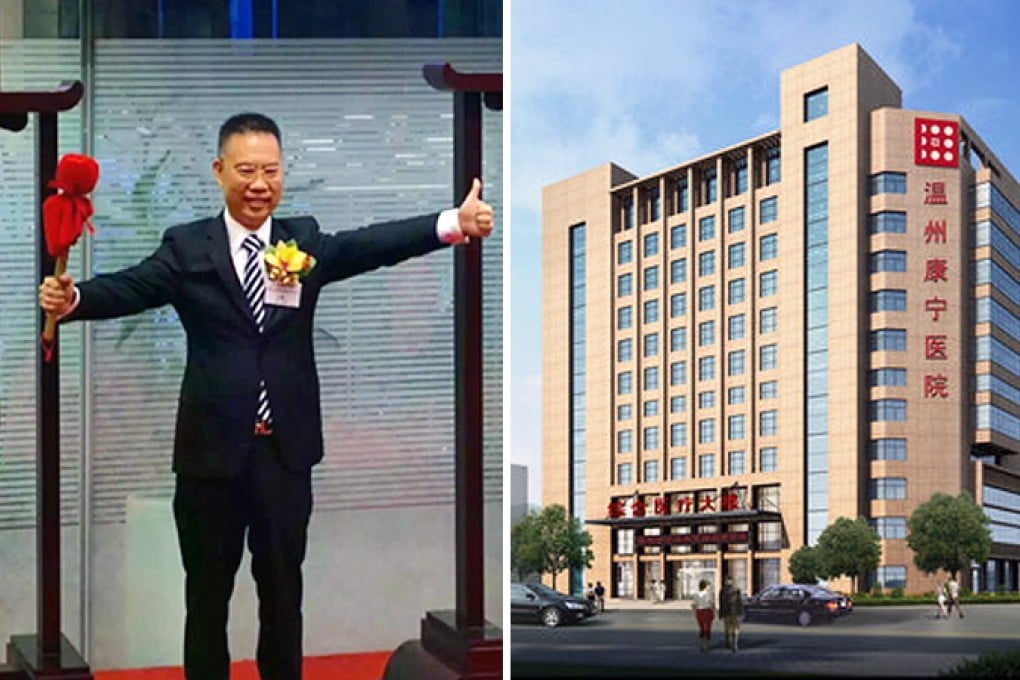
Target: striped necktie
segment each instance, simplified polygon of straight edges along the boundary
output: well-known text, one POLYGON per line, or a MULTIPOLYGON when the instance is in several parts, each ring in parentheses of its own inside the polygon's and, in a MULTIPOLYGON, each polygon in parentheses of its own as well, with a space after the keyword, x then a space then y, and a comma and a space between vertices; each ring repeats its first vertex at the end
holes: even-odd
MULTIPOLYGON (((243 247, 247 253, 247 259, 244 271, 243 290, 252 312, 260 333, 264 332, 265 310, 264 306, 265 290, 265 277, 262 270, 261 257, 263 244, 256 234, 248 234, 243 241, 243 247)), ((272 419, 267 392, 264 379, 260 379, 260 388, 257 419, 263 421, 268 425, 272 425, 272 419)))

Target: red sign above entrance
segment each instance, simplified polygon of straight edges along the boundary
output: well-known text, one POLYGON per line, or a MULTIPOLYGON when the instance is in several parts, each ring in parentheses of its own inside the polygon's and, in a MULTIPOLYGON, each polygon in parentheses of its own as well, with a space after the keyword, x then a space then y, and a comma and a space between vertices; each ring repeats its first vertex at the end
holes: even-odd
POLYGON ((731 531, 729 532, 699 533, 637 536, 635 540, 636 546, 660 546, 694 544, 740 544, 749 542, 749 532, 743 531, 731 531))
POLYGON ((958 168, 959 130, 957 122, 918 118, 915 121, 915 164, 941 167, 958 168))

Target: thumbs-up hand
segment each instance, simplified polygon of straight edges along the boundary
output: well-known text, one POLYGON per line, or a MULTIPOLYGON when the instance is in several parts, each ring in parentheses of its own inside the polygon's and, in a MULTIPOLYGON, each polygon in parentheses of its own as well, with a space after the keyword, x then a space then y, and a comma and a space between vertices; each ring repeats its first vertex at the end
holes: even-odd
POLYGON ((480 196, 482 184, 479 179, 475 177, 471 188, 458 210, 459 226, 464 236, 486 238, 491 232, 494 225, 493 210, 491 206, 481 200, 480 196))

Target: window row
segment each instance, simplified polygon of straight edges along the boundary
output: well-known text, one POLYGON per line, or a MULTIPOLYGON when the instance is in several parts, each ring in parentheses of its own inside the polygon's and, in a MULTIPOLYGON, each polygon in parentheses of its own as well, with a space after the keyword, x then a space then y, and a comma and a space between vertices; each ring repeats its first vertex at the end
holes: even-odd
MULTIPOLYGON (((759 261, 766 261, 776 258, 778 254, 778 233, 762 235, 758 240, 759 248, 759 261)), ((728 245, 728 268, 733 269, 744 265, 746 261, 746 241, 728 245)), ((631 264, 634 260, 634 241, 628 240, 617 243, 617 265, 631 264)), ((659 254, 659 232, 646 234, 643 241, 645 259, 659 254)), ((671 250, 686 246, 686 229, 683 224, 671 228, 670 232, 671 250)), ((715 233, 714 217, 701 218, 699 225, 699 240, 703 241, 713 238, 715 233)), ((709 257, 714 261, 714 251, 707 251, 699 254, 699 261, 709 257)), ((709 274, 713 272, 699 270, 699 275, 709 274)), ((743 229, 742 219, 739 228, 743 229)), ((670 266, 677 266, 673 262, 670 266)))
MULTIPOLYGON (((698 479, 725 475, 739 475, 748 473, 746 451, 738 450, 726 453, 726 471, 716 469, 716 454, 702 454, 697 456, 698 470, 698 479)), ((758 472, 774 472, 777 468, 777 447, 762 447, 759 451, 758 472)), ((688 478, 688 459, 684 457, 670 458, 669 480, 684 480, 688 478)), ((631 462, 624 462, 616 465, 616 485, 629 485, 635 483, 633 475, 635 464, 631 462)), ((643 475, 641 481, 647 483, 665 481, 665 478, 660 478, 660 470, 659 461, 644 461, 642 468, 643 475)))

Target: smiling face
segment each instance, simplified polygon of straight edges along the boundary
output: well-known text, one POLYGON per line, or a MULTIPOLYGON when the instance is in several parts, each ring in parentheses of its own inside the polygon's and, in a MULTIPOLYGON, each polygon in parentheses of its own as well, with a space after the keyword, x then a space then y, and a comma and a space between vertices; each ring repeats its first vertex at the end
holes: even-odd
POLYGON ((283 171, 280 146, 276 136, 267 132, 244 132, 230 135, 221 147, 220 155, 213 163, 214 174, 223 194, 230 215, 238 222, 250 230, 255 230, 270 216, 282 197, 283 187, 283 171))

